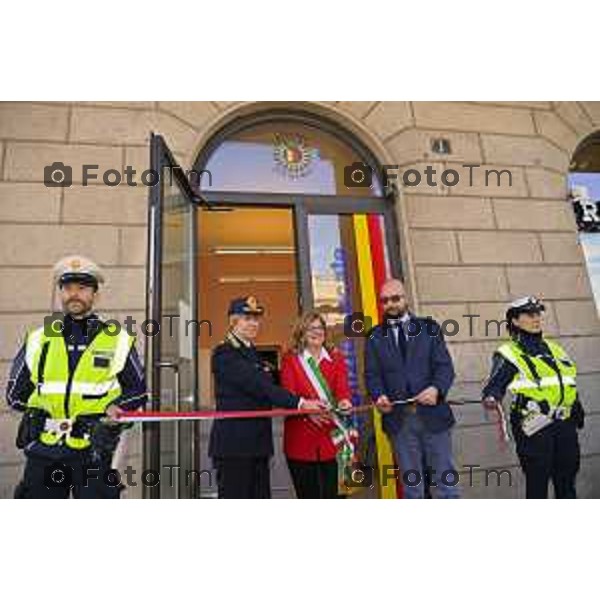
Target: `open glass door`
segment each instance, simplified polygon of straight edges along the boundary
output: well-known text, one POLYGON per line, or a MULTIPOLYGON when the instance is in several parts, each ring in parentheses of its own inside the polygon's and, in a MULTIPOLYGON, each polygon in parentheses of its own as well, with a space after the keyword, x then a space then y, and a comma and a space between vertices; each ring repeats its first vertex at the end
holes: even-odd
MULTIPOLYGON (((191 321, 196 319, 195 220, 194 194, 182 170, 174 159, 163 138, 158 135, 151 135, 151 169, 159 175, 159 183, 150 188, 148 231, 147 318, 152 320, 152 332, 146 336, 146 371, 151 400, 151 409, 155 411, 188 411, 197 409, 197 350, 195 340, 197 332, 191 321)), ((199 472, 196 423, 192 421, 173 423, 145 423, 144 428, 144 470, 151 470, 158 474, 146 477, 149 484, 144 486, 144 497, 157 498, 184 498, 197 497, 198 484, 197 477, 192 471, 199 472)))
MULTIPOLYGON (((400 275, 399 248, 392 209, 387 199, 371 199, 345 203, 344 208, 320 199, 306 199, 297 209, 298 245, 300 256, 304 256, 300 271, 304 309, 315 308, 324 315, 333 333, 335 342, 345 355, 355 405, 363 402, 365 397, 363 363, 365 335, 372 326, 378 323, 381 316, 378 293, 383 281, 400 275)), ((394 463, 391 448, 382 430, 379 414, 375 413, 372 417, 357 417, 361 440, 359 455, 361 461, 380 468, 394 463)), ((395 482, 391 481, 386 485, 378 485, 379 497, 394 498, 398 495, 395 482)))

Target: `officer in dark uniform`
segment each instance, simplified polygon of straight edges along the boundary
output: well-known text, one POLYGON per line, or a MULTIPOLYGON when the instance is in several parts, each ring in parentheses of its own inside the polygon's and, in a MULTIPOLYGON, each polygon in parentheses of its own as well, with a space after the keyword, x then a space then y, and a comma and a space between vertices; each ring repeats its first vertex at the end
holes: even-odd
MULTIPOLYGON (((260 357, 253 343, 259 331, 261 317, 264 311, 253 296, 231 300, 229 311, 229 329, 223 342, 214 349, 212 356, 212 370, 214 377, 216 408, 220 411, 248 411, 269 409, 273 407, 288 408, 324 409, 321 401, 301 399, 275 384, 267 367, 260 357)), ((217 471, 218 498, 271 498, 269 462, 273 452, 272 427, 271 418, 215 419, 210 433, 209 454, 217 471)))
POLYGON ((15 498, 66 498, 71 494, 76 498, 118 498, 124 486, 108 475, 121 432, 128 427, 108 420, 123 410, 134 410, 144 405, 146 397, 143 369, 132 339, 125 338, 122 346, 104 339, 104 347, 95 339, 103 334, 103 322, 93 310, 99 284, 103 282, 103 276, 97 265, 84 257, 70 256, 56 264, 54 277, 63 307, 63 315, 53 315, 52 321, 30 333, 14 359, 7 387, 7 400, 10 407, 23 413, 17 437, 17 447, 26 453, 25 474, 15 490, 15 498), (123 365, 110 381, 110 370, 120 350, 123 357, 123 365), (96 396, 91 393, 98 384, 111 389, 96 396), (100 408, 96 403, 103 403, 106 397, 109 404, 100 408), (61 414, 51 414, 42 407, 61 414), (84 475, 86 468, 89 475, 86 482, 84 475), (79 393, 77 385, 81 387, 84 393, 79 393), (53 329, 58 323, 61 329, 53 329))
POLYGON ((548 498, 548 481, 552 481, 556 498, 576 498, 575 483, 580 461, 580 453, 577 430, 582 428, 584 423, 584 412, 577 393, 575 365, 561 346, 545 337, 542 331, 542 316, 545 307, 536 297, 524 297, 512 303, 506 313, 507 326, 511 339, 500 346, 493 356, 491 373, 481 395, 486 408, 495 409, 509 389, 513 397, 510 419, 518 456, 526 479, 526 498, 548 498))

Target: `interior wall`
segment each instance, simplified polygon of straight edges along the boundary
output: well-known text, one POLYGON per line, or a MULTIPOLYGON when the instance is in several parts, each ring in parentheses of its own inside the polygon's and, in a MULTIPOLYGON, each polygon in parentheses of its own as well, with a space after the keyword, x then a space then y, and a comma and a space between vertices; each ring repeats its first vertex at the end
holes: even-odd
POLYGON ((294 322, 298 315, 298 288, 292 214, 290 210, 263 208, 244 208, 231 211, 208 212, 198 211, 199 254, 197 263, 199 287, 198 294, 199 319, 209 322, 201 326, 199 344, 201 404, 212 405, 213 398, 212 379, 210 369, 210 353, 215 346, 222 341, 228 325, 227 310, 232 298, 254 295, 266 309, 256 343, 259 348, 276 347, 280 356, 288 346, 294 322), (240 253, 228 254, 220 253, 235 251, 235 248, 254 249, 255 253, 249 254, 240 253))

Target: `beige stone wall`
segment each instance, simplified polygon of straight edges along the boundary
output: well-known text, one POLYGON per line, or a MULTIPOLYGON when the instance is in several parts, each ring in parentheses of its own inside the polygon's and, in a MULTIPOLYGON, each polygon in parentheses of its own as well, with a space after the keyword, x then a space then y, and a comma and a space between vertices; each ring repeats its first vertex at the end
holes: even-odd
MULTIPOLYGON (((579 363, 586 406, 593 411, 596 394, 600 389, 600 330, 571 210, 565 199, 565 177, 573 150, 581 139, 600 127, 600 102, 320 102, 295 105, 330 117, 360 136, 383 163, 397 163, 406 167, 459 168, 465 162, 481 163, 485 168, 510 169, 513 175, 513 187, 485 187, 480 176, 472 186, 402 188, 398 204, 404 267, 414 304, 419 312, 460 321, 461 333, 450 341, 458 372, 457 395, 475 394, 487 372, 490 353, 498 338, 485 335, 483 320, 501 318, 507 299, 529 293, 542 294, 548 307, 548 328, 571 351, 579 363), (434 136, 450 139, 452 154, 441 157, 430 152, 430 141, 434 136), (468 335, 468 324, 462 314, 480 314, 473 336, 468 335)), ((141 102, 35 103, 0 103, 0 364, 2 393, 11 358, 25 328, 39 322, 51 304, 50 267, 64 253, 87 253, 106 268, 108 283, 100 308, 110 314, 142 316, 145 302, 146 216, 146 187, 110 189, 95 181, 87 187, 47 188, 43 185, 43 166, 58 160, 75 167, 87 162, 100 165, 100 170, 131 165, 140 172, 149 165, 148 134, 152 130, 163 134, 182 166, 189 166, 207 138, 231 118, 275 103, 196 102, 141 102)), ((458 461, 516 465, 512 453, 497 453, 492 428, 476 409, 463 411, 457 435, 458 461)), ((14 420, 2 405, 0 411, 1 495, 7 495, 21 460, 13 449, 14 420)), ((592 414, 584 439, 584 494, 600 497, 600 464, 597 459, 598 417, 592 414)))

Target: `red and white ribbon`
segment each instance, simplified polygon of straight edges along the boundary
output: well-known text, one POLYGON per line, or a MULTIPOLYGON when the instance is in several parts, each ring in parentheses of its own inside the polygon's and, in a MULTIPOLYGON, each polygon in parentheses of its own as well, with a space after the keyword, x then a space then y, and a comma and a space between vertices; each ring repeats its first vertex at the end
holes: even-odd
MULTIPOLYGON (((117 417, 117 421, 123 423, 149 422, 215 420, 219 419, 238 419, 267 418, 319 415, 326 415, 331 412, 327 410, 301 409, 289 409, 276 408, 272 409, 229 411, 208 410, 190 411, 149 411, 123 412, 117 417)), ((374 408, 372 404, 358 405, 346 411, 339 411, 343 414, 366 412, 374 408)), ((446 401, 451 405, 479 404, 479 401, 467 400, 453 400, 446 401)), ((407 404, 415 401, 412 397, 411 399, 393 402, 393 404, 407 404)))

